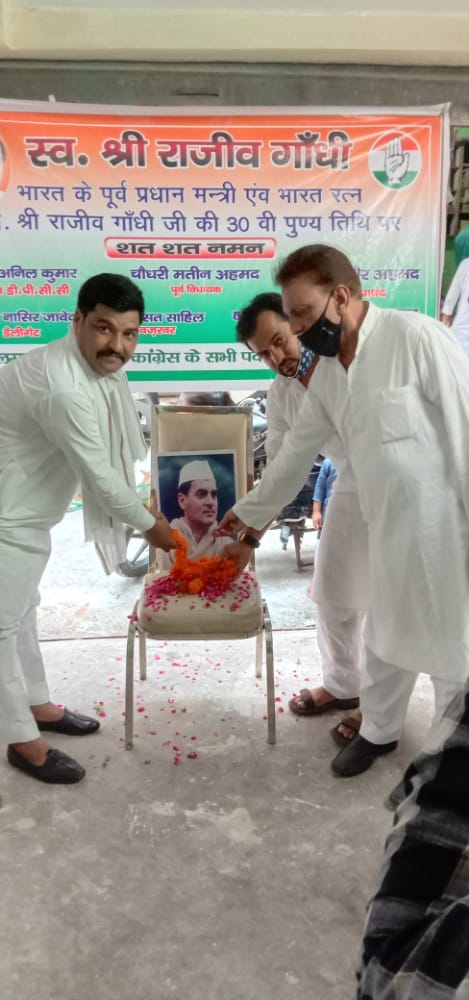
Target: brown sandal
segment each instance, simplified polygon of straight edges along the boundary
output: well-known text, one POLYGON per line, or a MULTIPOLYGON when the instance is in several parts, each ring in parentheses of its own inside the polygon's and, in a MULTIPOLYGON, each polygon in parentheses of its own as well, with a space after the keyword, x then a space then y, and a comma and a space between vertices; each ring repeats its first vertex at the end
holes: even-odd
POLYGON ((341 710, 358 708, 359 704, 359 698, 343 699, 334 698, 322 705, 316 705, 310 689, 302 689, 298 695, 292 698, 289 702, 289 709, 295 714, 301 716, 306 716, 319 715, 334 710, 341 710), (303 706, 298 706, 298 701, 303 701, 303 706))
POLYGON ((344 718, 334 727, 330 730, 331 736, 336 745, 342 748, 348 746, 353 738, 354 737, 345 737, 339 730, 342 725, 346 726, 354 731, 354 735, 359 733, 362 720, 352 716, 344 718))

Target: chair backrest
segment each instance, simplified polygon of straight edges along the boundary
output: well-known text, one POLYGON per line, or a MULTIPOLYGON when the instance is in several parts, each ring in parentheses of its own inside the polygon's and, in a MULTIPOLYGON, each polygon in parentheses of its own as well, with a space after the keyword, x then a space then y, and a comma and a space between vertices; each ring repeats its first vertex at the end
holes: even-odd
MULTIPOLYGON (((234 452, 236 459, 236 493, 238 499, 245 495, 254 485, 254 477, 252 411, 250 407, 227 406, 199 406, 157 405, 153 408, 152 419, 152 486, 156 487, 156 458, 162 453, 181 453, 221 451, 225 450, 234 452)), ((155 551, 151 549, 149 563, 152 570, 156 567, 155 551)))

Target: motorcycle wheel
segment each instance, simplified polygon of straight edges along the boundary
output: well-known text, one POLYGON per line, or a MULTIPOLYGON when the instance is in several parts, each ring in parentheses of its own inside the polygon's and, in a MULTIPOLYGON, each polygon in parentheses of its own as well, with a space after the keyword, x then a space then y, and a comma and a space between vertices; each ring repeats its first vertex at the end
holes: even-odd
POLYGON ((134 531, 131 527, 126 527, 127 549, 127 557, 125 561, 120 564, 117 571, 119 575, 129 578, 141 578, 148 572, 149 544, 139 533, 134 531))

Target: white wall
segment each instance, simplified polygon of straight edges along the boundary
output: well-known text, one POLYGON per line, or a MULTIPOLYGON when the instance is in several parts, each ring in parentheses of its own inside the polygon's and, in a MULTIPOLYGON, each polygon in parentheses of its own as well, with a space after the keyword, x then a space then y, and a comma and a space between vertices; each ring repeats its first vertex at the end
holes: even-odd
MULTIPOLYGON (((392 4, 379 0, 332 0, 292 0, 288 3, 281 0, 237 0, 231 3, 214 0, 176 0, 171 4, 166 0, 137 0, 134 6, 127 0, 79 0, 12 0, 2 5, 11 10, 45 10, 49 9, 78 10, 105 10, 140 9, 168 15, 168 8, 195 13, 200 11, 213 12, 225 10, 284 14, 288 10, 288 16, 300 14, 314 16, 327 14, 340 15, 357 13, 361 15, 366 14, 386 14, 392 6, 392 12, 403 13, 412 12, 437 14, 441 12, 441 3, 436 0, 393 0, 392 4)), ((467 0, 451 0, 449 8, 446 12, 447 16, 467 12, 467 0)))
POLYGON ((469 65, 469 0, 449 0, 446 6, 439 0, 362 0, 364 7, 360 10, 357 0, 238 0, 230 8, 225 0, 140 0, 78 0, 0 0, 0 58, 182 61, 366 63, 455 66, 469 65))

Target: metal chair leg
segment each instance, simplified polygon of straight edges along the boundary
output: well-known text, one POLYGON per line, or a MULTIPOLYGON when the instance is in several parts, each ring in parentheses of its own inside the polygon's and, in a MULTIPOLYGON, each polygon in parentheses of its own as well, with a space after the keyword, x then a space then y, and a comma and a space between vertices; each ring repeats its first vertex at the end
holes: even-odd
POLYGON ((133 745, 133 724, 134 702, 134 654, 136 627, 136 622, 130 622, 128 633, 126 659, 126 674, 125 697, 125 746, 127 750, 131 750, 133 745))
POLYGON ((276 729, 275 696, 274 659, 272 628, 271 621, 267 605, 264 601, 263 604, 264 628, 266 658, 267 705, 268 727, 268 743, 272 745, 276 744, 276 729))
POLYGON ((263 642, 264 638, 263 633, 263 628, 258 633, 256 637, 256 651, 255 670, 255 674, 256 678, 260 678, 262 675, 263 649, 263 642))
POLYGON ((139 641, 139 666, 140 680, 147 680, 147 662, 146 635, 143 629, 137 626, 137 629, 139 641))

